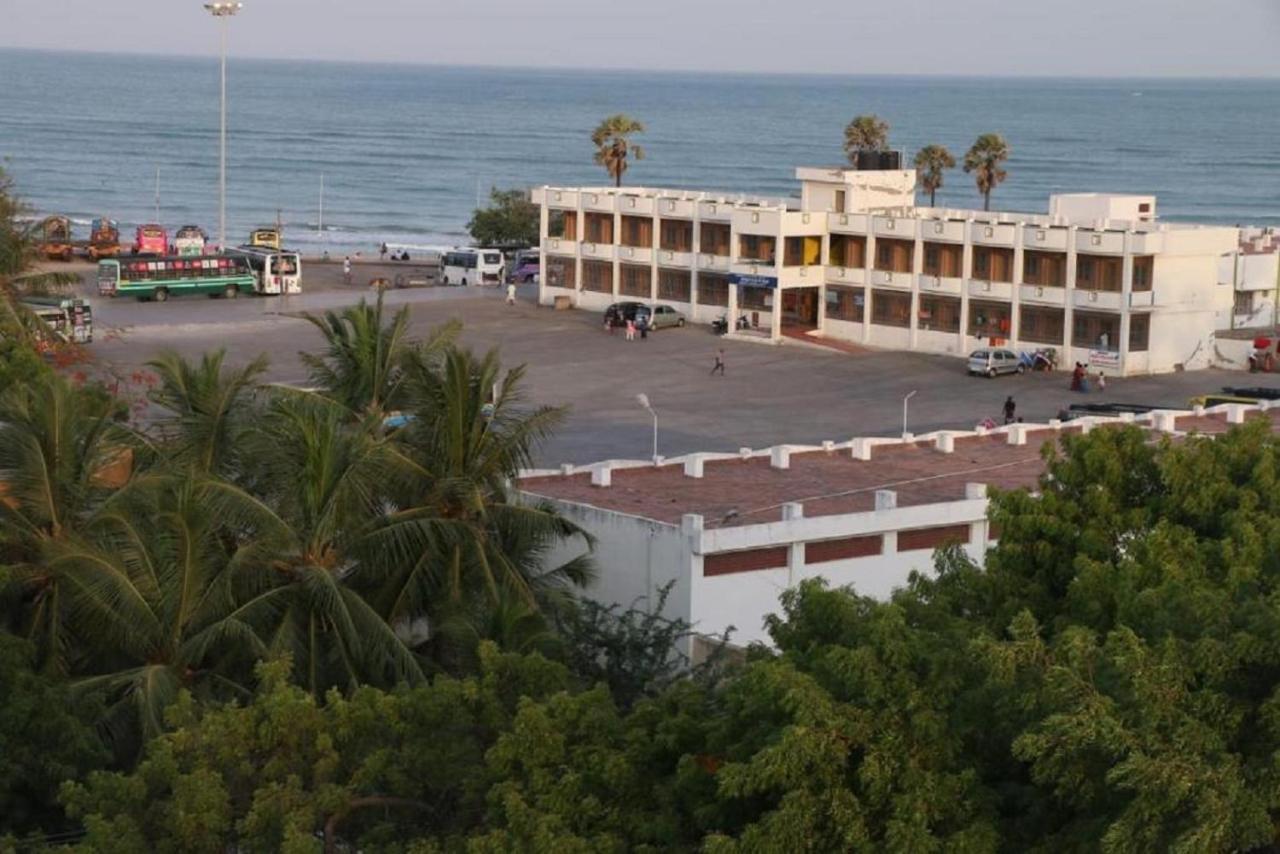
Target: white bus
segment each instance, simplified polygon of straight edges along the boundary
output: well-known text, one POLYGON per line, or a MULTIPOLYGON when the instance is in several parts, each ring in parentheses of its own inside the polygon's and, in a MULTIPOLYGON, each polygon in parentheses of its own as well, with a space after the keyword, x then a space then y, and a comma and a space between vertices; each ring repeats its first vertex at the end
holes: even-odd
POLYGON ((441 260, 441 282, 445 285, 500 285, 505 277, 505 261, 502 251, 495 249, 463 249, 445 252, 441 260))
POLYGON ((257 281, 257 293, 267 295, 296 294, 301 292, 301 259, 298 253, 287 250, 279 250, 258 246, 242 246, 225 252, 229 256, 245 258, 257 281))

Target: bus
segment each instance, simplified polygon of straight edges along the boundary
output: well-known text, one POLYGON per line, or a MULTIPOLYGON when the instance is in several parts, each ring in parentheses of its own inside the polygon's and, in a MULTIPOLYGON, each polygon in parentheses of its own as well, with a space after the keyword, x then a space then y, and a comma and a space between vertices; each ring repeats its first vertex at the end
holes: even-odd
POLYGON ((441 280, 444 285, 500 284, 504 280, 505 266, 502 252, 495 249, 466 249, 445 252, 441 260, 441 280))
POLYGON ((281 235, 280 230, 274 227, 264 227, 251 230, 247 244, 248 246, 273 249, 277 250, 281 250, 281 235))
POLYGON ((163 256, 168 254, 169 247, 167 233, 161 224, 144 224, 137 227, 135 233, 135 239, 131 250, 133 255, 150 255, 163 256))
POLYGON ((55 296, 26 296, 21 299, 23 306, 44 322, 58 339, 71 343, 90 343, 93 339, 93 324, 91 307, 85 300, 73 297, 55 296))
POLYGON ((173 254, 183 257, 196 257, 205 255, 208 241, 208 236, 201 227, 194 225, 184 225, 176 231, 172 243, 173 254))
POLYGON ((301 258, 298 252, 275 250, 259 246, 242 246, 229 250, 226 254, 232 257, 243 258, 258 281, 257 292, 264 295, 296 294, 301 292, 301 258))
POLYGON ((171 295, 201 294, 231 298, 255 292, 257 281, 244 258, 224 256, 204 256, 187 258, 132 259, 122 260, 111 259, 100 261, 98 267, 98 293, 106 297, 133 296, 140 300, 166 301, 171 295))

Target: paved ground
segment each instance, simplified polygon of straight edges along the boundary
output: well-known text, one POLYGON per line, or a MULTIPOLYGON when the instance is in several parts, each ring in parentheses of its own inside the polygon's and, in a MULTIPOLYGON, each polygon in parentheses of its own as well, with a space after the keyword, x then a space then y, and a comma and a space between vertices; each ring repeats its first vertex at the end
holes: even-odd
MULTIPOLYGON (((627 342, 602 330, 595 312, 558 312, 534 306, 535 286, 524 286, 518 307, 506 307, 499 289, 427 288, 387 292, 390 306, 411 305, 413 330, 420 333, 453 317, 464 321, 463 343, 477 349, 500 348, 505 364, 527 364, 531 401, 571 407, 568 423, 539 456, 544 465, 619 457, 646 458, 650 452, 652 421, 634 397, 645 391, 659 414, 659 452, 668 456, 699 450, 727 451, 786 442, 808 443, 901 432, 903 395, 916 389, 909 411, 909 429, 918 433, 945 427, 967 428, 987 417, 998 418, 1005 395, 1012 394, 1027 421, 1051 418, 1066 404, 1084 398, 1070 393, 1066 374, 1013 376, 992 380, 967 377, 959 359, 884 351, 853 355, 787 345, 778 347, 719 339, 704 327, 662 331, 645 341, 627 342), (727 376, 708 376, 717 346, 727 349, 727 376)), ((232 362, 244 362, 263 352, 271 358, 271 380, 306 383, 297 352, 318 346, 318 332, 294 314, 349 305, 367 293, 367 287, 343 286, 338 265, 305 266, 304 295, 226 301, 178 297, 163 304, 93 298, 97 337, 93 351, 126 376, 164 348, 191 355, 225 346, 232 362)), ((1109 381, 1107 392, 1086 399, 1180 406, 1190 397, 1233 384, 1280 386, 1280 377, 1261 379, 1223 370, 1109 381)), ((355 281, 403 270, 395 265, 357 265, 355 281)))

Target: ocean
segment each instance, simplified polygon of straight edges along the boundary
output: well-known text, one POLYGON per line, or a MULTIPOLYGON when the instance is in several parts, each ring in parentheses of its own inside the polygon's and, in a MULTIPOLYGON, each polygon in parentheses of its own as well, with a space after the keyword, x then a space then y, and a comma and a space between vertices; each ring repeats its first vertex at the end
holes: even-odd
MULTIPOLYGON (((643 120, 646 157, 627 172, 627 183, 788 196, 796 192, 794 166, 840 163, 843 127, 854 114, 877 113, 891 124, 891 145, 912 154, 925 143, 942 143, 959 158, 980 132, 1001 132, 1010 143, 1009 177, 992 198, 998 209, 1045 211, 1050 192, 1097 191, 1155 193, 1162 219, 1280 226, 1280 80, 1148 80, 859 77, 505 69, 256 60, 229 58, 228 227, 230 240, 281 217, 289 244, 306 251, 374 249, 382 242, 432 245, 464 243, 467 218, 492 187, 601 184, 608 179, 593 162, 589 134, 601 117, 621 111, 643 120), (323 230, 318 229, 323 180, 323 230)), ((111 215, 126 228, 155 217, 157 169, 160 221, 171 227, 193 222, 217 232, 218 60, 0 50, 0 158, 35 211, 73 216, 81 238, 92 216, 111 215)), ((957 169, 948 174, 938 204, 976 208, 981 202, 969 176, 957 169)))

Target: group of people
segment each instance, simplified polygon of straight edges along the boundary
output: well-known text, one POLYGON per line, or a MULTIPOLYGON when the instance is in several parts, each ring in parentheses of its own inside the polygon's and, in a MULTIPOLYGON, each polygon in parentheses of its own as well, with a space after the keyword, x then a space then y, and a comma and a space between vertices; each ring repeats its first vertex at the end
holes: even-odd
POLYGON ((394 251, 390 251, 387 244, 383 243, 380 247, 380 260, 386 260, 389 253, 391 261, 407 261, 411 260, 408 252, 404 249, 398 256, 394 251))
MULTIPOLYGON (((1072 392, 1088 393, 1090 389, 1089 375, 1087 369, 1083 363, 1077 362, 1072 373, 1070 388, 1072 392)), ((1096 377, 1096 385, 1099 391, 1105 390, 1106 386, 1106 377, 1100 369, 1096 377)))
POLYGON ((647 339, 650 327, 647 315, 640 315, 635 318, 624 319, 616 314, 610 314, 606 317, 604 325, 607 332, 612 336, 619 327, 624 328, 625 340, 630 341, 635 340, 638 332, 641 339, 647 339))

